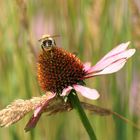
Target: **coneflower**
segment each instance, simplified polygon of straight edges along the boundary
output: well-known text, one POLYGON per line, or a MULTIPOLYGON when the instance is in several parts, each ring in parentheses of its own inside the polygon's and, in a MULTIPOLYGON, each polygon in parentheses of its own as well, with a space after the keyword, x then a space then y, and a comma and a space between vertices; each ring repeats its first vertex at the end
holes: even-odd
POLYGON ((45 103, 40 106, 37 107, 34 113, 34 114, 28 123, 25 130, 29 130, 31 128, 35 127, 35 126, 41 115, 44 109, 48 104, 50 100, 57 97, 62 98, 64 98, 70 94, 71 94, 71 90, 75 90, 83 96, 90 99, 94 99, 94 100, 99 98, 99 94, 97 90, 86 87, 84 80, 98 75, 109 74, 113 73, 118 71, 123 67, 127 60, 129 58, 135 53, 135 49, 127 49, 130 42, 124 43, 121 44, 112 50, 101 59, 95 66, 91 66, 90 62, 86 63, 82 63, 79 58, 75 55, 57 46, 53 37, 49 35, 44 35, 40 40, 42 49, 38 59, 38 79, 40 86, 44 92, 50 91, 52 93, 49 97, 49 98, 45 103))

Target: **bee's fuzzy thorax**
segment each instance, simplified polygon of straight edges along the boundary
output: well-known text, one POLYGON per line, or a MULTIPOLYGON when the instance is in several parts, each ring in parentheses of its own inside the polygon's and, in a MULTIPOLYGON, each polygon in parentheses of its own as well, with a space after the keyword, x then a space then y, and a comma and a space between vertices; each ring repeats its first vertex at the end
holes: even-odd
POLYGON ((44 47, 44 51, 42 50, 39 56, 38 61, 38 80, 41 87, 43 91, 49 91, 59 93, 61 93, 63 89, 69 86, 71 86, 78 83, 78 82, 82 81, 81 79, 85 76, 85 72, 83 69, 83 65, 79 58, 78 58, 73 54, 68 52, 61 48, 55 47, 54 47, 50 50, 46 50, 44 47))

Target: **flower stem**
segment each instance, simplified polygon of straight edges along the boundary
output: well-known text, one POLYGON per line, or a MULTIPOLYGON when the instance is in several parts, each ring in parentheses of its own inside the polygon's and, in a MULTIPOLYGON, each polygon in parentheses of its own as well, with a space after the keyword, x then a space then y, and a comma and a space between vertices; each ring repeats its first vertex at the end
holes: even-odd
POLYGON ((97 140, 96 136, 95 135, 94 131, 86 115, 81 105, 78 97, 76 93, 74 92, 76 91, 71 91, 71 93, 69 95, 69 99, 74 109, 76 109, 77 113, 78 113, 81 120, 90 138, 90 140, 97 140))

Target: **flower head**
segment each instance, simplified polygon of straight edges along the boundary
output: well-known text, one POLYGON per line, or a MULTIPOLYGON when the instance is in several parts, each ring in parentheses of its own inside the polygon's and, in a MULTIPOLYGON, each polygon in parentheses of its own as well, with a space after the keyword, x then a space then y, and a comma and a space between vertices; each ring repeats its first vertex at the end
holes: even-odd
POLYGON ((90 99, 94 99, 94 100, 99 98, 99 94, 97 90, 86 87, 85 84, 84 80, 98 75, 109 74, 113 73, 118 71, 123 67, 127 60, 129 58, 135 53, 135 49, 127 49, 129 42, 120 44, 120 45, 115 48, 105 55, 95 66, 91 66, 91 65, 92 64, 88 63, 83 64, 77 56, 61 48, 57 47, 54 38, 48 35, 46 35, 40 40, 42 44, 41 45, 42 49, 38 59, 38 79, 41 89, 46 92, 48 91, 52 92, 52 94, 48 100, 42 105, 37 107, 32 117, 26 127, 28 131, 31 128, 35 127, 35 126, 43 111, 44 107, 46 107, 51 99, 57 97, 63 98, 63 96, 67 96, 70 92, 73 89, 79 93, 83 96, 90 99))
POLYGON ((83 64, 77 56, 63 49, 56 46, 54 42, 55 42, 54 39, 49 36, 47 36, 42 42, 43 47, 44 47, 39 56, 38 63, 38 80, 41 87, 44 91, 51 91, 51 92, 61 96, 65 96, 68 95, 72 88, 79 92, 84 96, 90 99, 97 99, 99 96, 98 92, 94 89, 92 89, 85 87, 85 85, 84 80, 98 75, 109 74, 113 73, 118 71, 123 67, 127 60, 129 58, 135 53, 135 49, 127 49, 128 46, 130 42, 124 43, 121 44, 112 50, 101 59, 95 66, 91 66, 90 62, 83 64))

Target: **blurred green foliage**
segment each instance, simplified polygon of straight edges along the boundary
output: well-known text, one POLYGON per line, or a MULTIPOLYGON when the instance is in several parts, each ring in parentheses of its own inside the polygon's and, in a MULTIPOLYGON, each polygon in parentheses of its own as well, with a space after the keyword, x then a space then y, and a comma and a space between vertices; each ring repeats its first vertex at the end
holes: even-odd
MULTIPOLYGON (((57 44, 71 52, 77 52, 82 61, 90 61, 94 64, 106 53, 116 45, 122 42, 131 41, 131 47, 135 47, 137 51, 136 55, 132 58, 122 70, 116 74, 94 78, 86 81, 88 86, 99 90, 101 94, 101 98, 97 101, 90 101, 82 98, 80 99, 103 107, 110 108, 117 112, 138 123, 140 120, 140 97, 139 93, 140 83, 140 77, 139 73, 140 69, 140 40, 140 4, 139 0, 66 0, 40 0, 14 0, 1 0, 0 5, 1 12, 0 13, 0 107, 1 109, 14 100, 20 98, 27 99, 33 96, 38 96, 42 93, 38 85, 36 74, 36 69, 37 55, 40 48, 38 40, 43 34, 58 34, 62 37, 56 39, 57 44)), ((0 129, 0 139, 13 140, 83 140, 87 140, 88 136, 75 112, 71 111, 51 116, 42 116, 36 128, 32 132, 25 133, 23 129, 31 114, 28 115, 16 124, 9 127, 0 129)), ((99 140, 140 140, 140 132, 133 128, 128 124, 117 118, 112 116, 102 117, 86 112, 89 118, 99 140)))

